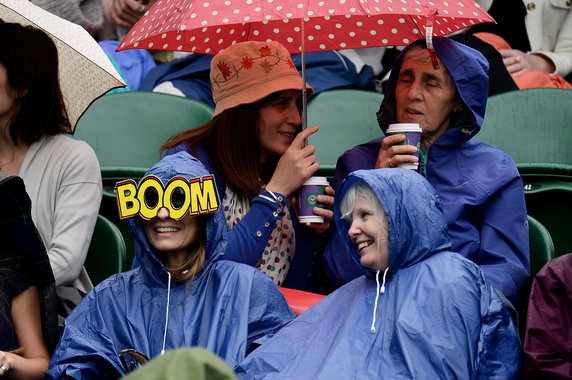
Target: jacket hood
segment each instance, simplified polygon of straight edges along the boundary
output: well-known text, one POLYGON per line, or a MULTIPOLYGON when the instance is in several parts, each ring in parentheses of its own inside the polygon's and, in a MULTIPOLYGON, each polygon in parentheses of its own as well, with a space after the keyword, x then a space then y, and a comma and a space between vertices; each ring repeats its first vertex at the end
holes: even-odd
MULTIPOLYGON (((337 198, 342 201, 351 186, 358 182, 364 183, 371 187, 376 195, 387 215, 388 220, 389 272, 393 273, 400 269, 417 263, 438 252, 450 249, 451 243, 443 213, 441 200, 426 179, 414 171, 403 169, 376 169, 374 170, 359 170, 351 173, 342 185, 337 198)), ((337 229, 342 235, 342 240, 347 244, 354 260, 359 264, 359 253, 352 243, 348 236, 349 224, 341 218, 340 202, 336 202, 334 206, 335 221, 337 225, 337 229)), ((372 271, 367 269, 367 274, 372 271)))
MULTIPOLYGON (((166 185, 171 178, 178 176, 188 179, 205 176, 210 174, 201 162, 187 152, 183 151, 174 154, 166 156, 153 166, 145 175, 153 175, 157 177, 166 185)), ((134 236, 136 251, 135 255, 142 268, 143 272, 154 280, 163 284, 167 281, 168 275, 166 269, 156 256, 149 245, 147 238, 142 225, 142 220, 139 216, 128 219, 128 224, 134 236)), ((204 267, 222 258, 226 245, 226 224, 221 210, 207 216, 206 234, 207 234, 206 254, 204 267)))
MULTIPOLYGON (((464 111, 456 115, 451 121, 451 127, 438 139, 439 143, 444 143, 448 145, 454 145, 467 141, 479 132, 484 119, 488 94, 488 62, 484 56, 476 50, 446 37, 434 37, 433 42, 435 53, 452 77, 458 92, 465 106, 464 111)), ((395 123, 395 85, 405 54, 414 46, 425 46, 425 39, 420 39, 407 46, 398 56, 393 66, 382 103, 378 113, 378 122, 384 135, 390 123, 395 123)))

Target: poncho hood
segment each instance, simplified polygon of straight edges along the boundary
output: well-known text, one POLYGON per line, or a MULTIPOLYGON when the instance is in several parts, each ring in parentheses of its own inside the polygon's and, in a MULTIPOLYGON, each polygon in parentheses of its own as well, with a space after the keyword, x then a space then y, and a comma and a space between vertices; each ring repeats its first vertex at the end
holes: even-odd
MULTIPOLYGON (((361 182, 372 188, 388 217, 389 261, 390 273, 417 263, 438 252, 450 249, 451 243, 447 231, 447 226, 442 211, 442 204, 440 199, 428 182, 418 173, 404 169, 379 169, 375 170, 361 170, 351 173, 343 184, 336 198, 342 200, 354 183, 361 182)), ((341 218, 340 206, 341 202, 336 202, 334 208, 335 220, 337 224, 337 231, 342 234, 343 241, 347 244, 354 260, 359 264, 359 254, 348 237, 349 224, 341 218)), ((366 273, 372 271, 365 269, 366 273)))
MULTIPOLYGON (((165 186, 174 176, 183 177, 188 180, 194 178, 206 176, 210 174, 201 162, 187 152, 182 151, 175 154, 166 156, 152 167, 146 174, 158 177, 165 186)), ((152 282, 157 281, 164 285, 168 280, 167 271, 150 247, 142 225, 142 218, 135 217, 127 220, 134 237, 136 248, 136 258, 142 268, 144 275, 152 282)), ((205 263, 204 266, 219 260, 223 257, 226 244, 226 231, 223 214, 220 210, 208 216, 206 229, 207 239, 205 263)))
MULTIPOLYGON (((488 94, 488 62, 484 56, 476 50, 446 37, 433 37, 433 43, 436 54, 452 77, 458 92, 466 108, 452 119, 450 128, 437 140, 439 144, 454 145, 467 141, 480 131, 484 119, 488 94)), ((397 122, 395 118, 395 88, 397 79, 405 54, 414 46, 425 46, 425 39, 420 39, 406 47, 398 56, 391 72, 383 100, 378 113, 378 120, 381 130, 385 134, 389 124, 397 122)))

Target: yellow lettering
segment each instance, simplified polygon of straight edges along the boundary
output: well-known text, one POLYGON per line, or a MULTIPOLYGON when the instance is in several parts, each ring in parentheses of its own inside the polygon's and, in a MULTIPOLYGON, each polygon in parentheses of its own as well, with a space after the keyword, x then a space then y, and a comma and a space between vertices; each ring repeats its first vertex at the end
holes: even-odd
POLYGON ((118 206, 119 215, 120 219, 125 219, 131 217, 135 215, 139 212, 139 201, 136 199, 137 187, 136 183, 133 179, 122 181, 117 183, 115 187, 116 198, 118 206))

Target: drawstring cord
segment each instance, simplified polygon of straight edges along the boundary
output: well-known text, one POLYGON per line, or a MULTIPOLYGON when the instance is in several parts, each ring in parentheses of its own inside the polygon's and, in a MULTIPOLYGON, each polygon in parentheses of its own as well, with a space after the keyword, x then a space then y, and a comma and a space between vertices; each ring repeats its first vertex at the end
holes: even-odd
POLYGON ((376 320, 377 308, 378 304, 379 294, 385 294, 385 288, 386 276, 389 269, 389 267, 387 267, 384 272, 382 282, 381 288, 380 289, 379 278, 380 271, 378 269, 376 272, 376 294, 373 313, 372 324, 370 330, 370 331, 373 335, 376 331, 375 324, 376 320))
POLYGON ((166 340, 168 324, 169 314, 170 295, 171 281, 171 276, 170 272, 167 271, 168 277, 167 298, 166 317, 164 330, 164 334, 162 350, 161 349, 160 355, 163 355, 165 352, 166 340))

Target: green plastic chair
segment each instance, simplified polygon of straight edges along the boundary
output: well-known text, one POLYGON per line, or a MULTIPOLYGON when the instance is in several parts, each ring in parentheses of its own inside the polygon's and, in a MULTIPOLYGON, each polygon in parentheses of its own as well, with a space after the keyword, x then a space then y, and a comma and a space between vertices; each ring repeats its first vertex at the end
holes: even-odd
POLYGON ((125 264, 126 256, 126 248, 123 236, 117 226, 102 215, 98 215, 92 239, 84 266, 94 286, 98 284, 111 275, 122 272, 125 264))
POLYGON ((120 168, 137 168, 146 170, 159 160, 159 147, 172 136, 180 131, 198 126, 210 120, 214 111, 209 105, 192 99, 161 93, 141 91, 130 91, 103 96, 94 102, 79 120, 73 137, 88 142, 96 153, 102 170, 116 170, 120 168))
POLYGON ((526 316, 532 281, 534 277, 543 266, 555 257, 554 245, 548 229, 536 219, 529 215, 528 217, 530 252, 530 276, 525 283, 519 290, 519 299, 517 307, 519 318, 519 332, 522 338, 524 338, 526 316))
POLYGON ((309 138, 309 143, 315 145, 317 159, 320 164, 320 168, 317 174, 331 178, 334 173, 337 160, 345 151, 357 145, 382 136, 376 117, 376 113, 384 96, 380 93, 370 91, 350 89, 337 89, 320 92, 308 102, 308 126, 317 125, 321 130, 309 138))
POLYGON ((572 91, 563 89, 547 88, 530 89, 507 92, 489 97, 483 128, 476 137, 501 149, 512 156, 519 167, 526 163, 536 163, 538 169, 543 163, 572 165, 572 133, 570 129, 572 125, 572 91))

